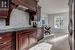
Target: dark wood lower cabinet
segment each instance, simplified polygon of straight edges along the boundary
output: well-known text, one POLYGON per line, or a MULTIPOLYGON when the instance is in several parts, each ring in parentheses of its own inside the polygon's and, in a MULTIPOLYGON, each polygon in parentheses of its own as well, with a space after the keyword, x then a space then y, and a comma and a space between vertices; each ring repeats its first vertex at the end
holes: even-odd
POLYGON ((15 33, 17 34, 16 37, 17 35, 16 39, 17 38, 16 40, 17 46, 16 50, 28 50, 28 46, 29 47, 36 43, 37 42, 36 35, 36 30, 32 29, 34 30, 28 30, 15 33))
POLYGON ((17 33, 16 37, 17 35, 16 40, 16 45, 17 43, 16 47, 16 50, 26 50, 26 49, 28 46, 28 35, 24 33, 20 32, 17 32, 17 33))
POLYGON ((33 46, 36 42, 37 43, 36 33, 37 34, 36 32, 31 33, 33 34, 29 34, 29 47, 33 46))
POLYGON ((12 33, 5 33, 2 35, 0 35, 0 50, 13 50, 12 37, 12 33))
POLYGON ((2 35, 0 35, 0 50, 28 50, 28 48, 34 45, 38 42, 39 38, 40 40, 42 36, 41 37, 42 33, 41 35, 41 30, 37 29, 39 30, 35 29, 26 29, 28 30, 24 30, 15 32, 5 33, 2 35))
POLYGON ((8 45, 9 46, 6 46, 0 50, 12 50, 12 46, 8 45))

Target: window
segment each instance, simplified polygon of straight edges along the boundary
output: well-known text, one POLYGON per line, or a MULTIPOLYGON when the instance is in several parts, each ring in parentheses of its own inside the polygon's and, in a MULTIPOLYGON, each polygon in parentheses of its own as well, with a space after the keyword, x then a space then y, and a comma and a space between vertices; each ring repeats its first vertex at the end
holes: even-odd
POLYGON ((54 19, 54 27, 57 28, 63 28, 63 16, 55 16, 54 19))

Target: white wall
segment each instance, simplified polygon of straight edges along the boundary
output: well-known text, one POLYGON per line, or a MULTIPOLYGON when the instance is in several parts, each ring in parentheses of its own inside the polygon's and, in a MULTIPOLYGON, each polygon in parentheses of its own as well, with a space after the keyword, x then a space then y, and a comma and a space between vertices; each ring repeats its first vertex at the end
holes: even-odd
POLYGON ((0 27, 5 26, 5 20, 4 19, 0 19, 0 27))
POLYGON ((69 17, 68 19, 69 16, 67 12, 63 12, 65 13, 59 13, 53 14, 49 14, 48 17, 49 26, 53 27, 52 28, 52 31, 57 32, 64 32, 68 33, 68 25, 69 17), (54 17, 57 16, 63 16, 64 20, 64 29, 55 29, 54 26, 54 17))
POLYGON ((42 21, 44 18, 45 22, 45 25, 48 25, 48 14, 47 13, 41 12, 41 22, 40 20, 42 26, 42 21))

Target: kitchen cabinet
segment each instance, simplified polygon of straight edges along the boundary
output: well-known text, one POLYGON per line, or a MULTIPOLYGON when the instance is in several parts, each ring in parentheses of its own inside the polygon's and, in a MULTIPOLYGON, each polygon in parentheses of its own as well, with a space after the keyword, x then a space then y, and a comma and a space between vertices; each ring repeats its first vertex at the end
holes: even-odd
POLYGON ((9 0, 0 0, 0 18, 8 18, 9 14, 9 0))
POLYGON ((21 5, 28 8, 29 10, 36 11, 37 1, 35 0, 12 0, 12 2, 16 5, 21 5))
POLYGON ((33 46, 36 42, 37 44, 37 40, 39 39, 36 38, 37 32, 36 34, 36 30, 30 34, 29 35, 29 47, 33 46))
POLYGON ((36 37, 35 39, 36 33, 34 30, 26 30, 28 31, 23 31, 15 33, 17 34, 16 37, 16 44, 17 42, 16 46, 17 46, 16 50, 27 50, 28 48, 29 47, 36 43, 37 41, 36 37))
POLYGON ((11 46, 6 46, 6 47, 1 50, 11 50, 11 46))
POLYGON ((16 50, 26 50, 28 46, 28 35, 26 33, 22 32, 17 32, 17 39, 16 44, 17 42, 17 46, 16 50))
POLYGON ((2 35, 0 35, 0 50, 13 50, 12 37, 12 33, 6 33, 2 35))
POLYGON ((4 19, 8 18, 9 14, 8 10, 9 12, 9 9, 7 8, 0 8, 0 18, 6 18, 4 19))
POLYGON ((0 19, 4 19, 6 21, 6 25, 10 25, 9 24, 10 12, 10 0, 0 0, 0 19))
POLYGON ((42 39, 44 36, 43 30, 40 28, 38 28, 37 31, 37 35, 36 36, 38 40, 38 41, 42 39))
POLYGON ((17 46, 16 50, 26 50, 30 47, 36 44, 38 41, 39 40, 43 37, 42 35, 41 28, 39 31, 39 28, 37 33, 37 29, 27 29, 29 30, 20 31, 16 33, 16 48, 17 46))
POLYGON ((20 30, 18 31, 6 32, 2 34, 0 34, 0 50, 29 50, 27 49, 35 45, 38 41, 39 40, 40 40, 42 36, 41 29, 37 28, 32 28, 30 29, 20 30))

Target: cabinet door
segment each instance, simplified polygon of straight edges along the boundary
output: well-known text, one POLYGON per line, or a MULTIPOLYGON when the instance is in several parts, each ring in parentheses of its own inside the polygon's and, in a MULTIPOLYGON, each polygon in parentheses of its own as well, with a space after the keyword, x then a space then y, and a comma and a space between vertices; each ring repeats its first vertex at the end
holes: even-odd
POLYGON ((3 50, 13 50, 13 46, 12 39, 12 33, 6 33, 0 36, 0 49, 3 50))
POLYGON ((5 48, 1 48, 1 50, 13 50, 12 47, 13 46, 8 45, 8 46, 3 47, 5 48))
POLYGON ((37 42, 36 33, 37 32, 32 32, 29 36, 29 47, 33 45, 37 42))
POLYGON ((37 31, 37 36, 36 36, 39 41, 42 37, 43 38, 44 35, 41 28, 38 28, 37 31))
POLYGON ((0 8, 0 18, 8 18, 9 15, 9 11, 8 13, 9 9, 7 8, 0 8))
POLYGON ((18 42, 18 49, 16 50, 27 50, 28 44, 28 35, 25 33, 21 33, 23 32, 19 33, 18 37, 19 35, 18 39, 19 37, 18 42))
POLYGON ((7 18, 9 15, 9 0, 0 0, 0 18, 7 18), (4 5, 4 3, 5 3, 5 4, 4 5))

